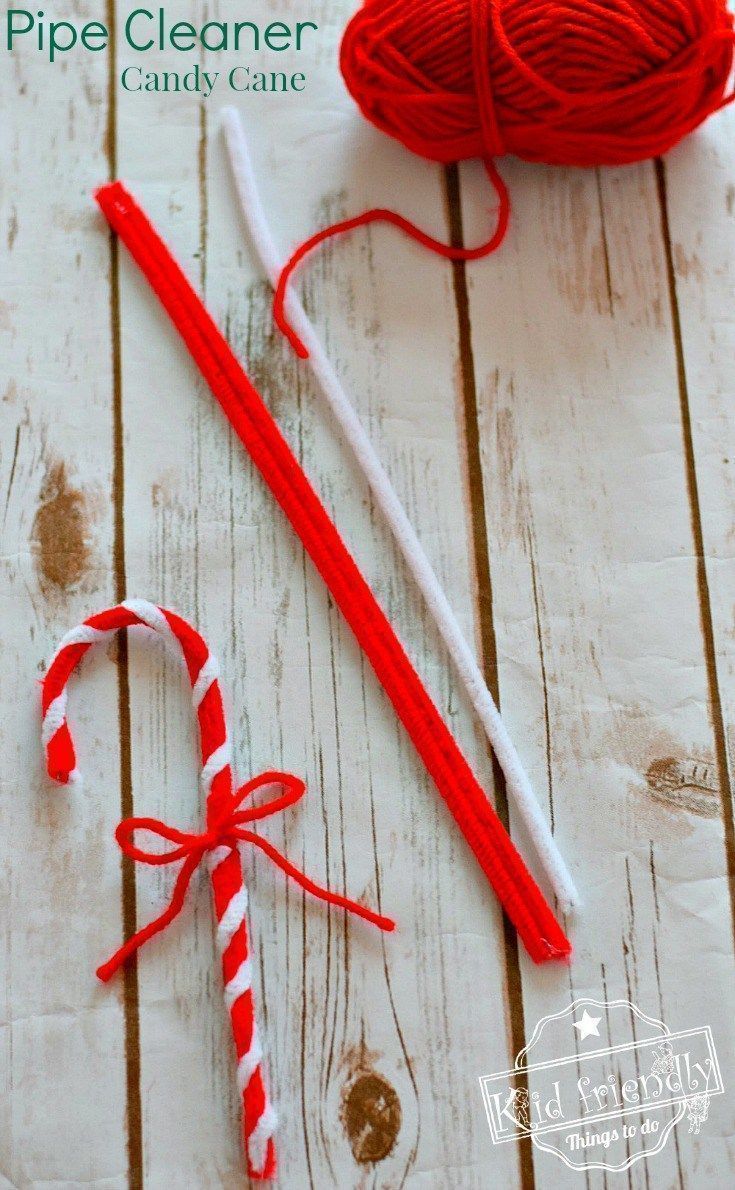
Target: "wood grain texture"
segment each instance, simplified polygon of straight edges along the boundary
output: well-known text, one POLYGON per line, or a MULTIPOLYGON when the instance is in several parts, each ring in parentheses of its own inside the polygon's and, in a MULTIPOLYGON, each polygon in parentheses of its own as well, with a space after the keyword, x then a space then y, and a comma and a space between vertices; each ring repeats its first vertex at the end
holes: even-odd
MULTIPOLYGON (((237 1187, 245 1181, 228 1021, 222 1005, 206 879, 195 880, 185 913, 114 986, 98 989, 92 971, 128 928, 160 910, 172 886, 167 870, 121 871, 111 832, 121 812, 151 813, 185 829, 200 822, 194 718, 181 665, 135 633, 119 651, 119 681, 104 655, 90 660, 71 703, 88 790, 70 796, 49 789, 41 773, 34 702, 22 698, 59 635, 88 612, 128 592, 173 606, 198 625, 221 662, 239 775, 282 766, 308 778, 305 802, 262 831, 313 877, 396 916, 400 930, 388 938, 304 898, 259 856, 246 855, 258 998, 280 1127, 280 1187, 567 1187, 582 1180, 542 1152, 491 1143, 476 1079, 510 1065, 536 1021, 580 995, 627 997, 674 1028, 711 1024, 728 1086, 733 1048, 731 755, 733 714, 732 537, 733 116, 722 117, 665 162, 598 174, 503 164, 515 207, 510 237, 496 258, 455 270, 382 228, 328 246, 302 273, 303 298, 476 648, 584 895, 572 968, 535 970, 525 960, 345 625, 133 265, 112 247, 88 196, 107 173, 121 175, 152 216, 257 383, 502 814, 505 795, 442 648, 379 517, 308 376, 273 329, 269 294, 238 218, 213 97, 123 94, 116 77, 130 58, 119 32, 129 7, 110 0, 107 21, 118 29, 112 57, 88 55, 74 78, 16 54, 5 77, 0 192, 0 457, 3 739, 13 775, 2 780, 2 904, 8 907, 2 956, 0 1175, 9 1186, 237 1187), (48 879, 40 898, 31 853, 48 879)), ((320 23, 306 94, 238 97, 273 229, 285 252, 319 225, 372 205, 394 206, 437 235, 475 241, 488 224, 487 182, 473 164, 447 173, 408 154, 359 120, 335 73, 336 48, 351 4, 289 0, 278 15, 320 23)), ((713 1101, 705 1135, 679 1139, 626 1178, 629 1187, 726 1186, 734 1176, 732 1096, 713 1101)), ((182 0, 177 20, 242 19, 234 3, 182 0)), ((184 54, 150 52, 146 69, 181 69, 184 54)), ((225 72, 242 57, 217 53, 199 64, 225 72)), ((269 0, 253 0, 247 19, 273 18, 269 0)), ((305 57, 282 53, 278 69, 300 69, 305 57)))

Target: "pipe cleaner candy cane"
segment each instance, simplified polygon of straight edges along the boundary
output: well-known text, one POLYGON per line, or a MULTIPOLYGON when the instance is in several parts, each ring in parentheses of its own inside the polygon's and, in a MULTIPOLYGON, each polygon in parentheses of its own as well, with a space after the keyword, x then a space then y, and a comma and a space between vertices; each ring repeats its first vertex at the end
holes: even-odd
MULTIPOLYGON (((421 593, 480 720, 506 778, 508 791, 515 801, 563 911, 568 913, 580 903, 577 890, 537 799, 525 769, 468 642, 410 520, 297 295, 289 287, 285 300, 288 321, 304 346, 315 378, 367 481, 421 593)), ((228 154, 245 222, 267 277, 276 289, 284 266, 269 229, 267 217, 260 198, 242 122, 236 109, 228 106, 222 113, 228 154)))
POLYGON ((130 859, 148 865, 166 865, 182 861, 169 905, 162 914, 131 937, 96 973, 106 983, 129 956, 172 922, 182 909, 191 877, 206 856, 213 892, 217 945, 221 958, 225 1003, 230 1016, 237 1058, 237 1082, 242 1100, 244 1137, 249 1175, 256 1178, 271 1178, 275 1172, 274 1135, 277 1117, 266 1090, 252 991, 252 966, 246 917, 248 900, 237 847, 244 841, 260 849, 305 890, 324 901, 347 910, 386 931, 394 930, 394 922, 342 896, 316 885, 265 840, 246 827, 250 824, 289 808, 303 796, 306 788, 302 780, 283 772, 266 772, 233 791, 231 750, 219 681, 219 667, 202 637, 177 614, 142 600, 131 600, 92 616, 64 637, 42 683, 42 737, 50 778, 64 785, 78 777, 74 746, 66 718, 67 684, 73 670, 92 645, 106 640, 120 629, 144 625, 181 649, 188 671, 200 732, 202 768, 200 782, 206 801, 206 827, 202 833, 184 832, 149 816, 129 818, 120 823, 115 833, 120 849, 130 859), (153 853, 135 845, 135 831, 146 831, 171 845, 169 850, 153 853), (276 785, 285 792, 264 804, 243 808, 253 794, 276 785))
POLYGON ((173 322, 223 410, 292 525, 354 633, 448 807, 531 956, 538 963, 568 958, 571 944, 516 849, 405 652, 397 636, 277 424, 204 305, 138 204, 119 181, 98 189, 96 198, 108 221, 126 245, 173 322))

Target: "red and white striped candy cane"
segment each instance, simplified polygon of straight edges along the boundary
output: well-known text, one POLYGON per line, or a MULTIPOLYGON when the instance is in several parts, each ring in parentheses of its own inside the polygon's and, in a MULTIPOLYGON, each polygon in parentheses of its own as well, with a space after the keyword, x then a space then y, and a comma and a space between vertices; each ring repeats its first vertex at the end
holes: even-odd
POLYGON ((219 669, 204 640, 188 623, 174 613, 143 600, 130 600, 93 616, 65 636, 51 662, 42 685, 42 737, 50 777, 64 785, 78 777, 75 752, 66 717, 67 682, 77 664, 92 645, 110 638, 119 629, 144 625, 181 649, 187 666, 200 730, 202 766, 201 785, 206 801, 206 830, 199 834, 180 831, 152 818, 130 818, 120 823, 115 834, 122 851, 133 860, 155 866, 182 861, 168 909, 132 937, 96 973, 106 982, 130 954, 167 926, 180 912, 191 877, 206 854, 208 858, 224 984, 224 998, 230 1015, 237 1056, 237 1082, 242 1096, 245 1145, 249 1175, 265 1179, 275 1175, 274 1133, 277 1119, 265 1087, 261 1049, 253 1006, 252 969, 246 920, 247 898, 238 851, 241 841, 256 845, 303 888, 325 901, 346 909, 388 931, 395 923, 348 899, 314 884, 264 839, 245 828, 248 824, 276 813, 295 803, 306 792, 304 782, 286 773, 266 772, 233 792, 231 751, 219 682, 219 669), (173 846, 167 852, 149 852, 134 845, 135 831, 146 830, 173 846), (277 785, 285 792, 263 805, 241 808, 254 791, 277 785))

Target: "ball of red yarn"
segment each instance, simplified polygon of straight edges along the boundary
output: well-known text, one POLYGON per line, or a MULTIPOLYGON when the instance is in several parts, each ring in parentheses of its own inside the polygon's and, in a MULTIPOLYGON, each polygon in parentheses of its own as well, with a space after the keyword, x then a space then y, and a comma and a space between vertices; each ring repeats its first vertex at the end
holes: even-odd
POLYGON ((498 249, 507 231, 510 204, 507 189, 492 160, 507 153, 532 162, 576 166, 619 165, 661 155, 735 96, 725 93, 733 64, 735 36, 726 0, 367 0, 346 27, 339 60, 348 89, 371 123, 422 156, 445 164, 480 156, 499 199, 495 230, 484 243, 472 248, 439 242, 397 212, 378 207, 322 230, 298 247, 280 274, 274 300, 275 321, 303 359, 309 352, 287 321, 284 304, 290 278, 304 257, 325 240, 373 222, 391 223, 435 253, 452 260, 476 260, 498 249))
POLYGON ((422 156, 445 163, 478 156, 491 157, 509 153, 530 161, 564 165, 616 165, 656 156, 669 149, 723 103, 733 60, 733 20, 724 0, 368 0, 348 25, 341 47, 341 70, 350 91, 368 120, 422 156))

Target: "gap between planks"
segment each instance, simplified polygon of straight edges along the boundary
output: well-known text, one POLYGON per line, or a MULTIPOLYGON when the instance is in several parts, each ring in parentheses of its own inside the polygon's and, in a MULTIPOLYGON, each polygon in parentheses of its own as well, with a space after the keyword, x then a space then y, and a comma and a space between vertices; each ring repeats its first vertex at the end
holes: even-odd
MULTIPOLYGON (((127 595, 124 512, 125 480, 119 251, 118 239, 110 229, 110 324, 112 367, 112 433, 113 461, 112 484, 113 519, 113 565, 116 602, 121 603, 127 595)), ((129 1190, 143 1190, 143 1164, 139 996, 137 956, 133 955, 123 970, 123 990, 128 1178, 129 1190)), ((120 808, 122 819, 134 814, 132 775, 129 658, 127 632, 118 633, 117 674, 118 684, 120 769, 120 808)), ((115 0, 107 0, 107 25, 109 32, 109 68, 107 84, 107 115, 106 144, 110 182, 116 180, 118 171, 117 148, 117 82, 116 73, 117 25, 115 0)), ((121 902, 123 934, 127 939, 135 933, 137 926, 136 879, 133 861, 121 856, 121 902)))
MULTIPOLYGON (((499 709, 501 705, 498 676, 497 645, 493 615, 493 594, 481 457, 478 402, 465 261, 456 260, 451 263, 457 321, 464 444, 468 475, 469 509, 481 654, 481 666, 485 680, 499 709)), ((515 1055, 525 1047, 526 1039, 521 973, 517 935, 507 917, 503 914, 503 935, 511 1049, 515 1055)), ((464 247, 460 173, 456 164, 444 168, 444 188, 451 243, 455 247, 464 247)), ((496 810, 505 829, 509 831, 509 810, 505 778, 492 749, 488 743, 493 774, 496 810)), ((521 1190, 533 1190, 535 1183, 532 1146, 517 1144, 521 1190)), ((528 1080, 524 1074, 518 1081, 528 1092, 528 1080)))

